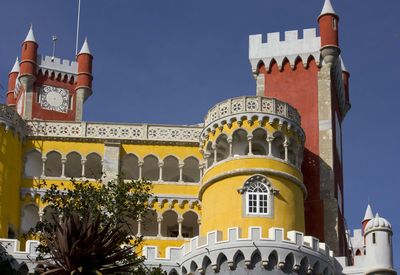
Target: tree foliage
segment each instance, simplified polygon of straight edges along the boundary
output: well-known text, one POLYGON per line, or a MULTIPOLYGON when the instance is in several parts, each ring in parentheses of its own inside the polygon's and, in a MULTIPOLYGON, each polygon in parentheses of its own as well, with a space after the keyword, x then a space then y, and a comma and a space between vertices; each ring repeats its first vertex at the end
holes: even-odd
MULTIPOLYGON (((41 241, 39 248, 41 262, 36 271, 42 274, 127 274, 163 274, 160 269, 149 270, 143 264, 144 258, 138 255, 136 249, 143 241, 142 237, 134 236, 129 222, 135 221, 149 210, 148 201, 152 195, 150 182, 142 180, 125 181, 119 178, 104 184, 100 182, 79 181, 71 180, 72 188, 61 186, 52 185, 46 188, 46 192, 42 198, 43 203, 51 206, 54 210, 51 220, 42 220, 32 232, 38 235, 41 241)), ((42 185, 47 186, 44 181, 42 185)))

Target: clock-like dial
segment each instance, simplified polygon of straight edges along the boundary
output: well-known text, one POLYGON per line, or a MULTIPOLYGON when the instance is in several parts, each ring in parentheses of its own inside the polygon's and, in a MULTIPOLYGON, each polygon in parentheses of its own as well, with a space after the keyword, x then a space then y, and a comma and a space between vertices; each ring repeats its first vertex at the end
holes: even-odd
POLYGON ((69 101, 69 91, 65 89, 60 88, 51 86, 44 86, 42 87, 40 100, 42 109, 43 108, 44 109, 65 113, 69 112, 68 111, 69 101))

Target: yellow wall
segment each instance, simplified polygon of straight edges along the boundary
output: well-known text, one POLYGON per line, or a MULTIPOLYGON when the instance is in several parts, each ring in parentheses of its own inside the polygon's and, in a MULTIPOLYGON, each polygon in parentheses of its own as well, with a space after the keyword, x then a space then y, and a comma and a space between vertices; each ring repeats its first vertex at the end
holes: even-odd
POLYGON ((159 145, 137 144, 122 144, 122 158, 124 154, 134 153, 140 159, 142 159, 148 155, 152 154, 156 156, 161 160, 170 155, 175 156, 182 161, 186 158, 191 156, 196 157, 199 161, 203 158, 197 146, 193 146, 185 145, 187 146, 178 145, 180 146, 168 145, 159 145))
POLYGON ((11 224, 16 234, 19 234, 20 220, 20 214, 19 193, 21 174, 22 163, 21 146, 21 142, 18 135, 14 134, 11 130, 5 131, 4 126, 0 127, 0 237, 5 238, 8 236, 8 226, 11 224))
MULTIPOLYGON (((237 190, 243 187, 244 183, 253 175, 247 175, 244 174, 228 176, 201 188, 203 189, 202 201, 202 223, 200 235, 206 235, 207 231, 220 230, 225 234, 227 228, 232 227, 241 227, 246 236, 248 226, 262 226, 265 234, 270 227, 280 227, 286 230, 292 230, 305 231, 304 218, 304 193, 300 186, 288 179, 278 175, 265 174, 273 188, 279 190, 279 194, 274 195, 272 217, 261 217, 247 216, 245 212, 245 195, 239 194, 237 190)), ((206 173, 203 179, 203 184, 217 175, 242 168, 243 173, 252 168, 267 168, 278 171, 282 171, 293 176, 301 182, 301 175, 299 171, 291 166, 280 161, 263 158, 253 159, 249 157, 224 161, 209 169, 206 173)))

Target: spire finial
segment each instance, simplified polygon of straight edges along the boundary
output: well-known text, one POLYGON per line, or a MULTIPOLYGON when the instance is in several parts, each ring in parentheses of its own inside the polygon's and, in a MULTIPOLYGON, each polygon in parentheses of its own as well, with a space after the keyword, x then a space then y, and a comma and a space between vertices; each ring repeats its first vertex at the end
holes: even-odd
POLYGON ((31 23, 29 31, 24 41, 25 42, 33 42, 37 43, 36 42, 33 31, 33 26, 31 23))
POLYGON ((81 49, 79 53, 80 54, 88 54, 92 55, 91 54, 88 43, 87 38, 86 36, 85 39, 85 40, 81 49))
POLYGON ((20 68, 19 61, 18 57, 16 57, 16 60, 14 64, 12 69, 11 69, 10 73, 18 73, 20 72, 20 68))
POLYGON ((374 217, 372 209, 369 203, 368 203, 366 211, 364 216, 363 221, 367 221, 373 219, 374 217))
POLYGON ((321 12, 320 16, 327 14, 337 15, 334 10, 330 0, 325 0, 323 8, 321 12))

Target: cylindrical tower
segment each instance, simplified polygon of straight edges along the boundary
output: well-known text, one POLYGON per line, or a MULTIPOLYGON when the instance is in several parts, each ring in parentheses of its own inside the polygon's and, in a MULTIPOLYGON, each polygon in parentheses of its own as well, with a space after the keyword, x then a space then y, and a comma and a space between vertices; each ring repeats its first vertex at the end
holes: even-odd
POLYGON ((339 16, 335 12, 330 1, 331 0, 325 0, 325 2, 321 13, 318 18, 318 22, 320 30, 321 42, 321 54, 324 59, 325 63, 333 63, 334 59, 338 57, 340 53, 339 42, 339 16))
POLYGON ((304 143, 304 133, 300 126, 300 117, 297 111, 289 105, 276 99, 258 96, 233 98, 220 103, 213 107, 208 113, 205 120, 205 127, 201 135, 201 150, 204 156, 205 168, 199 196, 202 202, 202 216, 201 235, 205 235, 208 231, 219 230, 225 233, 227 228, 234 227, 241 227, 245 235, 248 227, 255 226, 260 226, 266 229, 273 227, 280 227, 288 231, 293 230, 304 232, 304 199, 306 195, 306 191, 300 170, 304 143))
POLYGON ((78 68, 78 76, 76 88, 76 121, 81 121, 83 114, 83 104, 86 100, 92 93, 92 82, 93 78, 92 73, 92 67, 93 57, 89 49, 88 43, 86 38, 81 50, 77 56, 78 68))
POLYGON ((380 217, 376 214, 375 218, 371 219, 367 224, 365 228, 365 233, 364 233, 366 249, 366 259, 365 263, 367 264, 366 270, 366 274, 370 275, 381 274, 396 274, 396 272, 393 268, 392 240, 392 233, 391 224, 385 219, 380 217))
POLYGON ((35 39, 33 32, 32 25, 22 45, 22 50, 20 66, 20 74, 19 79, 23 86, 26 92, 30 92, 32 84, 34 83, 36 79, 37 57, 37 53, 38 45, 35 39))
POLYGON ((15 107, 16 103, 16 100, 14 95, 17 78, 20 71, 19 61, 18 58, 17 58, 13 67, 8 76, 8 88, 6 98, 7 105, 11 107, 15 107))

